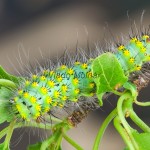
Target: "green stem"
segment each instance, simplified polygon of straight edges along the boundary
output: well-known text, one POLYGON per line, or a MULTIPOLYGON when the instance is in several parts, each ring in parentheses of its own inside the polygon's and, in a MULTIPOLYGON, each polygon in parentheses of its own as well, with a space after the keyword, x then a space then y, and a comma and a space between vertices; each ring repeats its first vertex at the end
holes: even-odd
POLYGON ((112 91, 112 92, 117 95, 120 96, 124 94, 124 92, 119 92, 115 90, 112 91))
POLYGON ((54 131, 52 135, 46 140, 43 142, 42 141, 41 149, 39 150, 46 150, 48 147, 52 149, 50 150, 59 150, 60 148, 60 147, 62 140, 63 132, 65 132, 71 128, 71 127, 65 119, 64 122, 57 124, 53 127, 53 131, 54 131))
POLYGON ((133 145, 125 129, 121 126, 119 117, 117 117, 119 116, 115 117, 113 123, 114 121, 114 125, 116 129, 119 133, 128 147, 130 150, 135 150, 133 145))
POLYGON ((64 133, 63 134, 63 138, 74 147, 77 149, 75 150, 83 150, 83 148, 81 147, 74 141, 64 133))
POLYGON ((12 137, 12 132, 13 134, 14 127, 16 120, 13 120, 10 124, 8 128, 8 131, 4 142, 5 144, 4 145, 4 149, 2 150, 8 149, 11 137, 12 137))
POLYGON ((98 150, 99 148, 100 143, 104 133, 107 127, 112 120, 117 114, 117 109, 115 108, 107 117, 102 124, 99 131, 98 132, 98 133, 95 140, 93 150, 98 150))
POLYGON ((46 150, 48 146, 49 147, 53 142, 54 140, 55 142, 57 136, 58 137, 60 135, 60 131, 56 131, 53 135, 49 136, 51 137, 46 140, 44 142, 43 140, 40 150, 46 150))
POLYGON ((13 82, 9 80, 5 79, 0 79, 0 85, 5 87, 16 88, 16 84, 13 82))
POLYGON ((123 107, 123 102, 126 100, 128 100, 132 98, 132 97, 131 93, 126 93, 120 97, 117 104, 117 109, 119 118, 121 122, 128 134, 130 138, 133 143, 133 145, 134 145, 136 150, 138 149, 138 146, 132 134, 131 129, 131 128, 127 122, 124 116, 124 113, 122 109, 123 107))
POLYGON ((59 150, 60 145, 61 147, 62 137, 63 139, 62 133, 57 139, 56 148, 54 149, 59 150))
POLYGON ((134 100, 135 104, 136 104, 140 106, 150 106, 150 102, 140 102, 136 100, 135 102, 134 100))
POLYGON ((141 120, 133 110, 131 110, 130 113, 130 117, 134 122, 135 123, 145 132, 150 132, 150 128, 141 120))
POLYGON ((9 127, 4 128, 1 132, 0 130, 0 139, 7 134, 9 127))

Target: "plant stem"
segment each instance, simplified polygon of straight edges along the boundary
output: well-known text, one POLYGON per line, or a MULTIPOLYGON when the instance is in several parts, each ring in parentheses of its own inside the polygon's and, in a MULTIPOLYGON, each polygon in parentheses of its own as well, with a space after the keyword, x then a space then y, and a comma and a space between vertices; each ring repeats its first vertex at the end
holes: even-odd
POLYGON ((126 93, 120 97, 117 104, 117 109, 119 118, 121 122, 128 134, 131 140, 132 141, 135 148, 136 149, 138 149, 138 146, 132 134, 131 129, 131 128, 127 122, 124 116, 123 109, 122 111, 123 106, 123 102, 126 100, 130 100, 132 97, 131 93, 126 93))
POLYGON ((58 124, 57 124, 53 127, 53 131, 54 131, 52 135, 46 140, 43 142, 42 143, 40 150, 47 150, 45 149, 50 148, 52 150, 59 150, 61 145, 63 134, 65 132, 71 128, 71 127, 65 119, 64 121, 58 124))
POLYGON ((49 136, 51 137, 46 140, 44 142, 43 140, 40 150, 46 150, 49 145, 53 143, 52 142, 57 138, 55 137, 58 137, 60 133, 61 132, 57 131, 51 136, 49 136))
POLYGON ((8 131, 9 127, 4 128, 1 132, 0 130, 0 139, 4 136, 5 136, 8 131))
POLYGON ((2 150, 8 149, 10 141, 14 128, 14 126, 16 122, 16 120, 13 120, 10 124, 8 128, 8 130, 5 140, 4 144, 5 142, 4 146, 4 149, 2 150))
POLYGON ((74 147, 78 150, 83 150, 83 148, 81 147, 74 141, 64 133, 63 134, 63 138, 74 147))
POLYGON ((114 121, 114 125, 116 129, 119 133, 128 147, 130 150, 135 150, 133 145, 125 129, 121 126, 119 117, 117 117, 119 116, 115 117, 113 123, 114 121))
POLYGON ((63 138, 62 133, 57 139, 56 147, 55 150, 59 150, 60 146, 61 146, 62 138, 63 138))
POLYGON ((141 120, 133 110, 131 110, 130 113, 130 117, 134 122, 135 123, 139 126, 137 127, 139 127, 145 132, 150 132, 150 128, 141 120))
POLYGON ((134 100, 135 104, 136 104, 140 106, 150 106, 150 102, 140 102, 136 100, 135 102, 134 100))
POLYGON ((107 127, 112 120, 117 114, 117 109, 115 108, 107 117, 102 124, 99 130, 95 140, 93 150, 98 150, 99 148, 100 143, 104 133, 107 127))

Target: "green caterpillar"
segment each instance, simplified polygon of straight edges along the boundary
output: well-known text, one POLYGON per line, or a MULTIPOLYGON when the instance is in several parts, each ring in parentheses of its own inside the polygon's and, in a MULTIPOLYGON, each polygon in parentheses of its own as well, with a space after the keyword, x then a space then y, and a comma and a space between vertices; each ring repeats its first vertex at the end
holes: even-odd
MULTIPOLYGON (((32 75, 32 77, 26 80, 16 92, 14 97, 12 101, 12 107, 13 111, 16 115, 17 118, 29 121, 33 119, 36 120, 45 114, 49 112, 52 108, 57 107, 61 108, 65 106, 68 101, 73 102, 73 103, 77 102, 80 96, 86 96, 90 97, 96 94, 97 88, 98 88, 94 78, 98 76, 92 72, 93 59, 92 59, 84 63, 82 63, 77 61, 72 65, 68 67, 68 66, 63 65, 53 70, 45 70, 37 75, 32 75)), ((146 62, 150 60, 150 37, 146 34, 138 38, 136 37, 131 38, 129 43, 125 46, 126 45, 118 45, 118 51, 114 54, 127 77, 129 73, 140 70, 142 65, 146 62)))

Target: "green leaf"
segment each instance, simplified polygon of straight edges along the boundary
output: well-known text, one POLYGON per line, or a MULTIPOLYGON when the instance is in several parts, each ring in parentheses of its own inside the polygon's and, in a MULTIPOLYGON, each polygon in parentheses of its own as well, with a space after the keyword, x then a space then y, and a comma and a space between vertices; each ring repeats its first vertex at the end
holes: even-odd
POLYGON ((6 143, 1 143, 0 146, 0 150, 10 150, 9 147, 4 149, 4 144, 6 143))
POLYGON ((22 82, 20 81, 24 79, 19 77, 18 77, 8 74, 0 65, 0 79, 5 79, 9 80, 13 82, 17 85, 19 85, 19 83, 22 82))
POLYGON ((12 96, 13 92, 10 90, 4 87, 1 87, 0 90, 0 117, 1 115, 0 120, 0 124, 6 121, 10 122, 13 118, 14 116, 12 112, 9 111, 12 111, 8 109, 11 104, 9 101, 9 100, 12 96))
MULTIPOLYGON (((150 150, 150 133, 143 133, 133 132, 133 136, 135 139, 135 140, 137 143, 139 147, 139 150, 150 150)), ((124 150, 128 150, 130 149, 126 147, 124 150)))
POLYGON ((139 148, 139 150, 150 150, 150 133, 140 133, 140 134, 136 132, 133 132, 133 135, 135 139, 138 144, 139 148))
POLYGON ((13 117, 14 119, 14 115, 11 111, 13 110, 9 109, 11 104, 9 100, 13 97, 13 90, 11 89, 17 88, 18 85, 19 87, 19 83, 23 81, 23 78, 16 77, 7 73, 0 65, 0 117, 1 115, 0 120, 0 124, 6 121, 8 122, 12 121, 13 117))
POLYGON ((5 87, 1 87, 0 90, 0 99, 3 100, 9 100, 13 95, 13 91, 5 87))
POLYGON ((40 150, 42 143, 41 142, 31 145, 28 146, 27 150, 40 150))
POLYGON ((8 122, 12 121, 12 120, 14 117, 13 113, 9 111, 11 111, 11 109, 9 109, 11 104, 9 100, 13 97, 13 90, 11 90, 15 88, 20 85, 18 84, 23 81, 23 78, 21 78, 8 74, 0 65, 0 117, 1 115, 0 120, 0 124, 6 121, 8 122))
POLYGON ((115 92, 117 87, 119 87, 123 85, 128 79, 125 75, 123 70, 117 59, 114 54, 108 53, 103 53, 105 54, 101 55, 100 56, 93 60, 92 67, 92 71, 94 78, 94 82, 96 83, 97 87, 97 91, 96 93, 99 99, 100 106, 101 105, 103 104, 102 99, 103 94, 105 94, 107 92, 115 92))

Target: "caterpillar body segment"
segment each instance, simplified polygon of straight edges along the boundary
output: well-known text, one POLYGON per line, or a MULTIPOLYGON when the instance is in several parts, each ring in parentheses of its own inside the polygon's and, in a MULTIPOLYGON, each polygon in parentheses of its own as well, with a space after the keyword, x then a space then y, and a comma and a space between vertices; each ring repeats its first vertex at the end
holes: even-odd
POLYGON ((28 121, 32 119, 36 119, 41 116, 50 111, 52 107, 57 107, 61 108, 69 101, 73 102, 77 102, 79 97, 84 95, 88 96, 92 96, 95 91, 95 85, 91 75, 91 67, 90 63, 85 63, 75 62, 73 66, 72 67, 68 67, 64 65, 61 66, 55 70, 43 70, 43 72, 39 75, 32 75, 31 79, 26 80, 23 86, 20 90, 18 90, 14 99, 13 105, 13 109, 17 116, 18 117, 28 121))
POLYGON ((120 45, 118 48, 118 52, 115 54, 123 69, 126 73, 130 73, 136 71, 141 70, 142 64, 148 61, 150 61, 150 39, 148 35, 144 35, 140 38, 134 37, 130 39, 129 44, 125 46, 126 45, 120 45))

